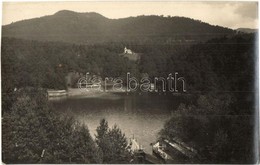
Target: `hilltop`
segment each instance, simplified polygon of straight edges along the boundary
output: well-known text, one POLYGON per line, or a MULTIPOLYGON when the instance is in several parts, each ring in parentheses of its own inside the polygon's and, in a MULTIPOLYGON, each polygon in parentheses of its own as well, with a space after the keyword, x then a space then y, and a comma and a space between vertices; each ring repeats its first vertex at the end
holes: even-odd
POLYGON ((2 37, 11 37, 31 40, 48 41, 59 41, 72 43, 91 44, 109 42, 119 42, 150 43, 164 43, 189 42, 200 41, 235 33, 234 30, 218 26, 214 26, 197 20, 183 17, 166 17, 153 15, 149 16, 141 16, 116 19, 110 19, 94 12, 90 12, 80 13, 67 10, 63 10, 51 15, 42 17, 19 21, 2 27, 2 37))

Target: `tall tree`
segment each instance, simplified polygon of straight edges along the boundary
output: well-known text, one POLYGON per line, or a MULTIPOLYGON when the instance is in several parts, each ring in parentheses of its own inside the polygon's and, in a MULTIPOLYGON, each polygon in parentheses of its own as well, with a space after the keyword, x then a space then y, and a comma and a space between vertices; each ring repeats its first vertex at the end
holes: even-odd
POLYGON ((103 154, 103 163, 129 163, 131 156, 129 152, 128 153, 127 144, 128 146, 127 140, 125 136, 119 128, 115 125, 114 125, 111 130, 108 126, 108 122, 104 119, 103 118, 100 122, 100 126, 97 127, 97 130, 96 141, 99 147, 103 154))

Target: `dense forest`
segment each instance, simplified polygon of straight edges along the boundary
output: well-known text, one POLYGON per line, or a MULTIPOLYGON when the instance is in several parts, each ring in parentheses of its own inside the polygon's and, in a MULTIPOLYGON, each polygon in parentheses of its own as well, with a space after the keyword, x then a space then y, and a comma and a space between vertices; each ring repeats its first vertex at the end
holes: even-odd
POLYGON ((256 34, 236 34, 217 38, 194 44, 187 43, 177 44, 149 44, 113 43, 87 45, 56 42, 45 42, 8 38, 2 38, 2 77, 3 151, 3 160, 7 163, 117 163, 128 163, 131 158, 127 150, 121 150, 127 146, 124 135, 117 126, 108 129, 106 120, 102 120, 97 130, 96 141, 90 136, 87 127, 79 124, 71 119, 67 119, 53 113, 41 91, 48 88, 55 89, 66 89, 65 77, 71 70, 83 73, 89 72, 104 77, 124 77, 127 71, 139 78, 146 73, 151 77, 158 76, 166 77, 170 73, 178 72, 185 77, 187 85, 187 94, 194 95, 195 99, 188 104, 181 104, 170 120, 165 123, 164 127, 160 132, 160 138, 178 139, 197 149, 199 157, 187 162, 202 163, 254 163, 256 159, 255 154, 255 137, 256 121, 255 117, 256 109, 255 77, 256 73, 256 34), (131 61, 119 55, 125 46, 142 55, 139 61, 131 61), (122 139, 120 144, 115 143, 108 147, 106 143, 115 137, 122 139), (47 145, 50 141, 53 145, 47 145), (46 154, 43 159, 42 154, 46 154))
POLYGON ((61 43, 55 43, 30 41, 4 38, 2 43, 2 58, 3 78, 6 80, 3 85, 5 90, 13 90, 16 86, 17 88, 26 86, 56 89, 66 89, 65 77, 69 71, 73 71, 83 73, 89 72, 93 74, 97 74, 103 77, 120 77, 128 71, 135 73, 137 68, 135 62, 132 62, 118 55, 118 54, 123 52, 123 45, 115 46, 95 46, 73 45, 61 43))
POLYGON ((164 127, 160 133, 160 138, 170 139, 183 142, 197 149, 197 157, 187 162, 200 163, 254 163, 257 159, 256 136, 257 124, 258 95, 255 84, 255 80, 257 65, 257 54, 256 40, 254 35, 239 35, 232 37, 228 37, 213 39, 205 43, 195 45, 180 55, 186 60, 181 62, 188 84, 189 92, 197 96, 194 102, 187 104, 181 104, 177 110, 172 115, 171 119, 165 123, 164 127))
POLYGON ((99 75, 103 78, 108 77, 125 77, 126 72, 129 72, 135 76, 140 77, 144 74, 148 74, 151 78, 158 77, 167 77, 169 73, 177 72, 185 77, 188 84, 187 87, 190 92, 199 91, 197 92, 218 91, 253 91, 254 82, 255 58, 255 39, 253 34, 241 34, 228 37, 224 37, 210 40, 204 43, 199 43, 194 45, 188 44, 149 45, 123 44, 112 43, 108 44, 86 45, 69 44, 58 42, 41 42, 24 40, 9 38, 3 38, 2 43, 2 69, 3 67, 2 77, 6 80, 3 85, 5 90, 12 90, 16 87, 30 86, 57 89, 65 89, 66 86, 64 77, 71 71, 83 73, 89 72, 93 74, 99 75), (125 45, 134 51, 141 54, 140 61, 131 61, 118 54, 122 53, 125 45))

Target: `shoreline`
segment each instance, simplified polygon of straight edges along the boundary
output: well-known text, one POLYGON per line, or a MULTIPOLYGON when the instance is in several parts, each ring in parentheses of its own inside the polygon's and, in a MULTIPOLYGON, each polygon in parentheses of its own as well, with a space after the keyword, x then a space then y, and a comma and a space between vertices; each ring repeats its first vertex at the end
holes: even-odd
POLYGON ((122 93, 121 91, 117 91, 117 92, 110 90, 106 91, 106 92, 95 89, 87 89, 73 88, 69 88, 66 90, 49 90, 48 92, 48 96, 49 100, 58 100, 68 98, 94 98, 109 99, 114 100, 122 98, 118 95, 115 94, 118 93, 122 93), (60 93, 58 94, 53 94, 54 93, 60 93), (51 92, 52 94, 50 94, 51 92))

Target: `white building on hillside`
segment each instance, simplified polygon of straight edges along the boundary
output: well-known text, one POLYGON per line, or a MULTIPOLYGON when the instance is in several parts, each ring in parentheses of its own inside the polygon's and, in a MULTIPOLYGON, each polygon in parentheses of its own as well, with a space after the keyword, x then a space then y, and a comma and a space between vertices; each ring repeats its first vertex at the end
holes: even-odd
POLYGON ((124 54, 133 54, 133 53, 129 48, 128 50, 125 46, 124 50, 124 54))

